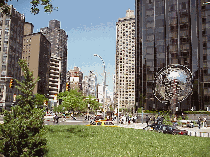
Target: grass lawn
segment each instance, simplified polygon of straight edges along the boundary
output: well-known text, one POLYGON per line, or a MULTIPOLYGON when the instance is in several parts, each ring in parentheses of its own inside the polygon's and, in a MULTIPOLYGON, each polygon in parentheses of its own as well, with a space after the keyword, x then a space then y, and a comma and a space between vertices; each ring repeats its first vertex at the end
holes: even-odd
POLYGON ((47 145, 49 149, 47 156, 50 157, 73 157, 71 156, 86 157, 90 156, 92 157, 97 156, 101 157, 105 156, 109 157, 114 156, 120 157, 119 156, 126 157, 130 156, 134 157, 141 156, 161 156, 165 157, 167 156, 171 157, 173 156, 178 157, 182 156, 191 157, 200 157, 198 156, 206 157, 210 156, 210 138, 205 138, 185 136, 177 135, 161 134, 159 133, 141 130, 135 130, 131 128, 106 127, 100 126, 92 126, 70 125, 50 125, 45 127, 48 129, 46 136, 48 141, 47 145))

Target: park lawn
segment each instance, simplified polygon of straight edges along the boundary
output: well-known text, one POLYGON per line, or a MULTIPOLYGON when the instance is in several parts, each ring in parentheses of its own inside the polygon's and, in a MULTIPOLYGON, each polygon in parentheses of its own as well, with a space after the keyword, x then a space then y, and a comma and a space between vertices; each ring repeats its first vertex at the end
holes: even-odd
POLYGON ((47 132, 46 136, 48 141, 47 146, 49 150, 47 154, 48 157, 73 157, 71 156, 85 157, 92 156, 90 157, 98 156, 102 157, 105 156, 109 157, 114 156, 119 156, 126 157, 130 156, 134 157, 141 156, 153 156, 164 157, 168 156, 183 157, 205 157, 210 156, 209 152, 210 144, 210 138, 193 137, 187 136, 177 135, 163 134, 149 131, 141 130, 137 130, 130 128, 111 127, 95 126, 69 125, 50 125, 46 126, 47 132))

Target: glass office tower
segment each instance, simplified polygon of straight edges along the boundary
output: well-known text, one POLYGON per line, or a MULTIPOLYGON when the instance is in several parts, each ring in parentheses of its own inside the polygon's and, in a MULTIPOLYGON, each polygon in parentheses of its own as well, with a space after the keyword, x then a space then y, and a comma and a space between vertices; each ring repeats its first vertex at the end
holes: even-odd
POLYGON ((160 102, 155 98, 153 90, 155 85, 154 80, 157 72, 158 72, 163 68, 173 64, 178 64, 183 65, 189 69, 193 76, 193 94, 180 103, 176 104, 179 110, 189 110, 193 108, 197 110, 206 108, 210 102, 210 61, 210 43, 208 37, 210 33, 208 28, 209 18, 207 18, 210 14, 209 10, 210 6, 207 4, 203 4, 203 1, 199 0, 136 0, 136 51, 136 56, 135 66, 136 70, 135 81, 136 108, 143 106, 146 109, 162 109, 167 110, 169 106, 168 101, 160 102))

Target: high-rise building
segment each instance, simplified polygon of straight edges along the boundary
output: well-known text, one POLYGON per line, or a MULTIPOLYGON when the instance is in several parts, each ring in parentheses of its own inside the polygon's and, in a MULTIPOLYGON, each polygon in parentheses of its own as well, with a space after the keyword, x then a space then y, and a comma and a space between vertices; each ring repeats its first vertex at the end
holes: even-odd
POLYGON ((23 44, 22 59, 26 60, 27 63, 30 71, 33 71, 33 75, 35 79, 35 80, 39 77, 40 80, 37 83, 34 89, 34 94, 44 94, 46 97, 49 91, 49 79, 50 63, 51 49, 51 45, 50 43, 43 34, 39 32, 37 33, 33 33, 33 25, 30 23, 25 23, 24 26, 24 33, 23 44))
POLYGON ((210 64, 209 55, 210 57, 209 46, 210 42, 209 38, 210 30, 208 26, 210 13, 209 14, 210 5, 204 5, 202 0, 136 0, 136 62, 136 67, 135 85, 136 105, 139 107, 143 107, 146 109, 168 109, 168 103, 158 101, 153 92, 155 84, 154 80, 157 72, 166 67, 173 64, 178 64, 183 65, 191 71, 194 81, 193 94, 183 101, 175 105, 182 110, 189 110, 193 107, 197 109, 204 109, 210 102, 210 94, 206 91, 210 90, 210 64))
POLYGON ((82 87, 83 95, 86 96, 87 96, 89 91, 88 90, 88 76, 84 76, 83 80, 82 81, 82 87))
POLYGON ((18 90, 15 88, 9 88, 9 83, 11 78, 19 80, 21 80, 21 69, 18 63, 19 59, 23 58, 22 57, 22 55, 24 28, 25 19, 24 15, 15 10, 11 4, 9 7, 10 8, 10 12, 8 15, 0 13, 0 33, 1 39, 0 53, 0 69, 1 79, 0 86, 1 90, 0 97, 0 103, 1 107, 6 108, 11 106, 13 101, 13 97, 16 93, 16 95, 20 94, 18 90), (7 77, 3 80, 2 77, 7 77))
POLYGON ((66 85, 66 81, 67 63, 67 42, 68 34, 67 36, 65 30, 61 29, 60 26, 60 21, 56 20, 50 20, 49 23, 49 27, 41 28, 40 31, 44 34, 51 44, 51 56, 56 57, 60 57, 61 59, 61 66, 60 83, 60 91, 58 92, 62 92, 65 91, 66 85))
POLYGON ((59 105, 59 103, 57 97, 59 93, 60 89, 60 81, 61 65, 61 58, 59 57, 51 56, 50 58, 50 62, 49 79, 49 101, 48 105, 49 109, 50 109, 55 106, 59 105))
POLYGON ((116 24, 116 67, 115 86, 115 102, 113 103, 120 105, 119 108, 130 108, 134 107, 135 103, 135 18, 134 11, 130 9, 126 11, 126 17, 122 18, 119 18, 117 23, 116 24))
POLYGON ((99 101, 100 104, 103 104, 104 97, 103 92, 103 84, 98 84, 98 97, 97 97, 99 101))
POLYGON ((79 89, 79 91, 82 91, 82 87, 83 73, 81 72, 79 67, 74 67, 74 69, 68 71, 67 74, 67 82, 70 83, 70 89, 79 89))
POLYGON ((85 76, 82 82, 82 85, 83 93, 86 97, 87 96, 91 95, 92 96, 97 97, 97 78, 96 74, 92 71, 89 72, 91 73, 87 76, 85 76))

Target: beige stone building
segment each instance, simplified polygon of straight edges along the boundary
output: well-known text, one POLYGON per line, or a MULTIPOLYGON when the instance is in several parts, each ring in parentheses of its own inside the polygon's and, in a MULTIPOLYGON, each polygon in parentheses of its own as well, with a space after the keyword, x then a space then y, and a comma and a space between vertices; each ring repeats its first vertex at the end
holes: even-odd
POLYGON ((37 83, 34 89, 34 94, 38 93, 47 95, 49 91, 49 75, 50 67, 51 45, 50 43, 43 34, 39 32, 37 33, 33 33, 33 25, 30 23, 25 23, 24 26, 24 33, 23 44, 22 59, 24 59, 27 61, 29 68, 30 71, 33 71, 33 76, 35 77, 35 81, 39 76, 40 80, 37 83))

